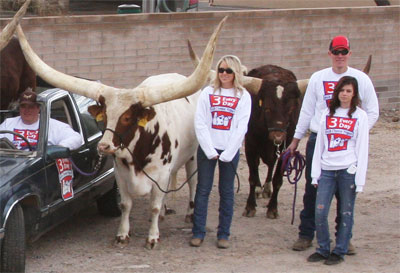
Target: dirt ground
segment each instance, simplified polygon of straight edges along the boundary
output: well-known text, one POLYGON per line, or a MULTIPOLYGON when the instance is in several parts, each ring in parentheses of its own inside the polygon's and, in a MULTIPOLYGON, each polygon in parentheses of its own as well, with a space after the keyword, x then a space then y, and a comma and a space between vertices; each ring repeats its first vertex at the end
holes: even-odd
MULTIPOLYGON (((240 191, 235 198, 235 212, 231 232, 231 248, 224 250, 216 248, 216 229, 218 222, 217 208, 218 204, 217 188, 214 186, 210 201, 207 227, 209 232, 201 248, 191 248, 188 244, 191 234, 191 225, 184 222, 185 210, 188 196, 186 187, 174 196, 169 196, 168 205, 178 212, 174 215, 170 215, 160 224, 161 242, 156 250, 145 250, 144 245, 149 226, 149 206, 148 197, 137 197, 131 217, 131 240, 129 245, 124 248, 116 247, 113 242, 119 223, 119 218, 105 218, 98 215, 95 205, 86 209, 65 223, 49 232, 34 243, 28 246, 26 272, 264 272, 398 272, 400 265, 400 163, 400 123, 392 121, 392 115, 382 114, 380 119, 371 132, 370 145, 369 168, 364 192, 358 195, 356 202, 354 234, 352 241, 357 250, 356 256, 347 256, 344 263, 329 267, 321 263, 313 264, 307 262, 306 258, 314 252, 316 243, 308 250, 301 252, 292 251, 291 246, 297 238, 299 219, 305 182, 304 178, 299 182, 295 210, 296 217, 293 226, 291 220, 294 186, 284 181, 279 196, 279 218, 274 220, 265 218, 267 199, 258 199, 258 212, 254 218, 247 218, 242 216, 248 192, 248 170, 243 153, 239 164, 240 191)), ((331 209, 330 218, 332 236, 335 211, 331 209)), ((301 151, 304 152, 305 139, 301 143, 301 151)), ((265 176, 266 167, 262 167, 265 176)), ((337 207, 334 201, 332 208, 337 207)))

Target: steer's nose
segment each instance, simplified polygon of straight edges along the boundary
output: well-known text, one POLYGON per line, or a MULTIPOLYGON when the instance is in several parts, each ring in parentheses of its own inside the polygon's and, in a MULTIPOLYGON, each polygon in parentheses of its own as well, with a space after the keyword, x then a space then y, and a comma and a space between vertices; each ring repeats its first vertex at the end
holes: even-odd
POLYGON ((286 137, 286 133, 285 132, 275 131, 274 131, 270 133, 270 139, 275 142, 274 143, 278 144, 282 144, 284 141, 286 137))

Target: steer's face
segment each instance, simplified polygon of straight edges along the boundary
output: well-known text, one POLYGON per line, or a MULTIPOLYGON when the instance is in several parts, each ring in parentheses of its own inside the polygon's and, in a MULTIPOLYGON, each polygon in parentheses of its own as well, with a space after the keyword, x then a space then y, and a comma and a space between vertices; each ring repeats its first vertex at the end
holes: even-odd
POLYGON ((118 157, 127 158, 131 158, 132 148, 131 143, 139 138, 139 134, 143 131, 147 123, 155 117, 155 110, 151 107, 143 108, 140 103, 132 104, 129 105, 128 99, 125 100, 114 96, 111 98, 100 97, 99 101, 99 105, 91 105, 88 109, 91 115, 99 121, 101 120, 104 122, 105 130, 103 137, 99 143, 98 148, 100 152, 108 154, 113 154, 118 157))
POLYGON ((291 82, 284 84, 280 84, 270 81, 264 81, 262 86, 256 98, 258 105, 255 106, 258 107, 259 119, 263 124, 270 140, 277 144, 282 144, 286 139, 288 130, 295 130, 292 128, 296 125, 298 114, 300 92, 295 82, 291 82))

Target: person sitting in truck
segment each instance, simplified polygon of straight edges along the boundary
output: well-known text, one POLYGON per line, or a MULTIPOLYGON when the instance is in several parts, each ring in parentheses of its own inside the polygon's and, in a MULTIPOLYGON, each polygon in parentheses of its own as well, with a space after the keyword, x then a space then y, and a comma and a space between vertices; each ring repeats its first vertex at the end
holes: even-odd
MULTIPOLYGON (((12 131, 21 135, 27 139, 33 150, 36 150, 39 140, 39 128, 40 104, 36 101, 37 96, 35 92, 31 91, 31 89, 28 89, 22 93, 19 98, 19 111, 20 115, 16 117, 8 118, 0 125, 0 131, 5 130, 12 131)), ((82 144, 82 138, 80 134, 72 129, 69 124, 50 118, 49 123, 48 141, 47 142, 48 145, 57 145, 69 148, 71 150, 79 148, 82 144)), ((9 134, 6 133, 0 134, 0 138, 5 137, 11 141, 17 149, 26 150, 29 148, 28 143, 16 134, 9 134)))

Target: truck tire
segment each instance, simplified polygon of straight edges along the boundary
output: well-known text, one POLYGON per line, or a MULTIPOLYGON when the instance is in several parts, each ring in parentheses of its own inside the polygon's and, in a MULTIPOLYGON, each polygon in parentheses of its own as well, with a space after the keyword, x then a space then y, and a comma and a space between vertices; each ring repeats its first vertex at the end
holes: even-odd
POLYGON ((98 199, 97 200, 97 207, 100 214, 104 216, 111 217, 117 217, 121 215, 121 212, 119 204, 120 204, 120 196, 118 188, 116 182, 114 182, 114 184, 113 189, 112 189, 98 199))
POLYGON ((26 240, 24 214, 21 207, 18 203, 12 210, 10 214, 6 223, 5 230, 5 235, 2 242, 1 249, 1 272, 25 272, 25 260, 26 240))

